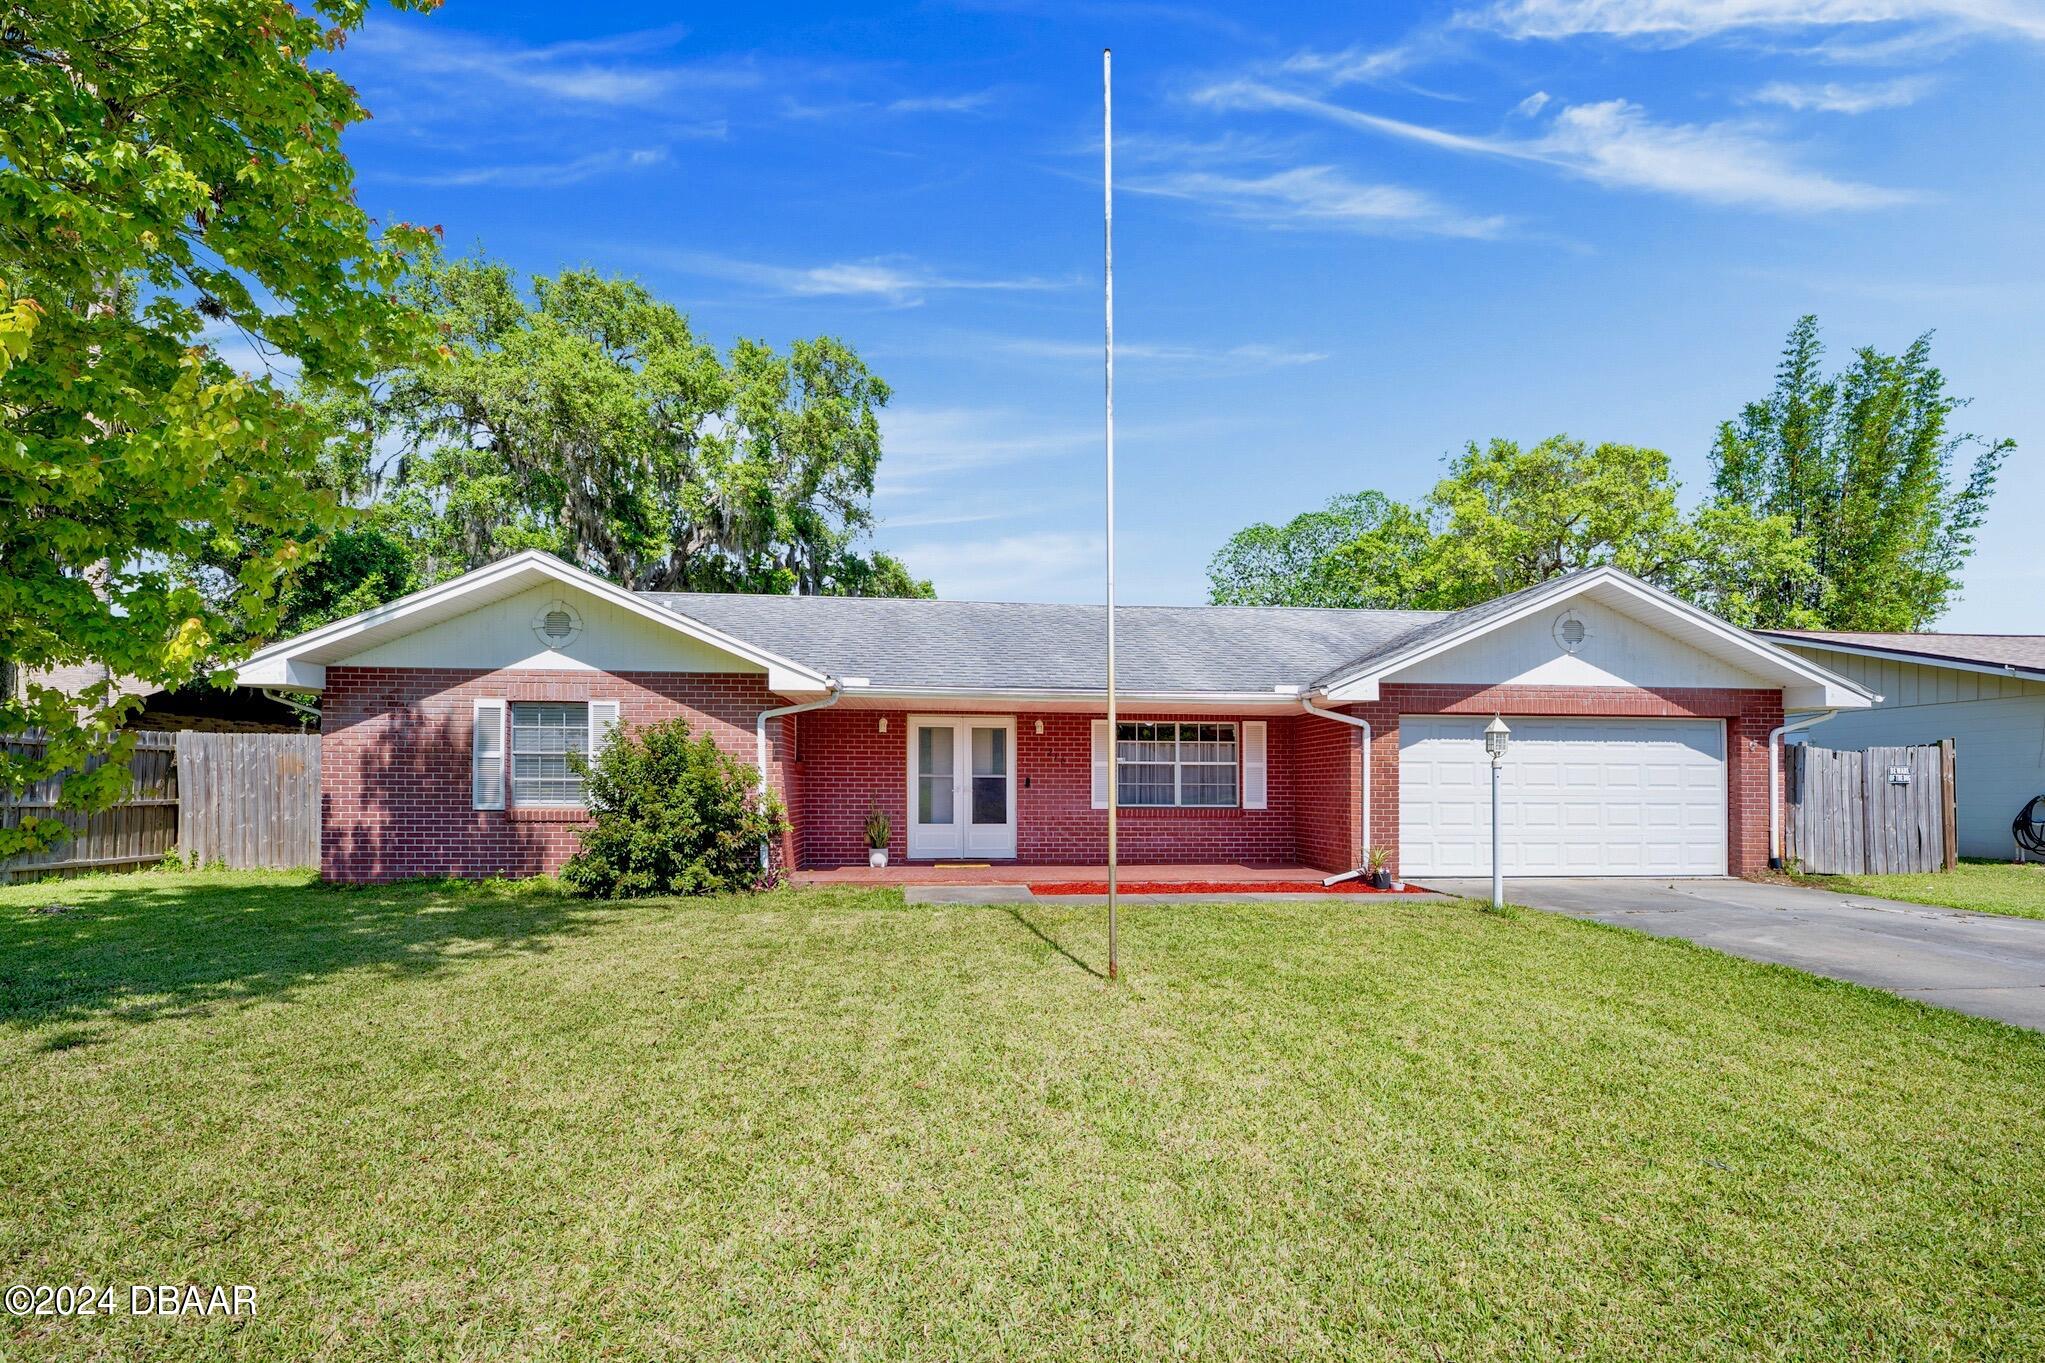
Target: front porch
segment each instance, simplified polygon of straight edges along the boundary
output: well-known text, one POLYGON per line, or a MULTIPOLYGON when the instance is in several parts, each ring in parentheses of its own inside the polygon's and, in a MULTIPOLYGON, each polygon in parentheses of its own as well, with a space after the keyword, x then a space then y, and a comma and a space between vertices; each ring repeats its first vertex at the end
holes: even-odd
MULTIPOLYGON (((1106 881, 1106 865, 1033 865, 1010 863, 924 863, 881 867, 858 865, 794 872, 791 878, 798 885, 848 884, 882 886, 940 885, 1041 885, 1086 884, 1106 881)), ((1178 863, 1170 864, 1122 864, 1119 879, 1125 883, 1157 883, 1177 885, 1220 884, 1296 884, 1305 889, 1318 889, 1327 872, 1304 866, 1255 866, 1238 863, 1178 863)))

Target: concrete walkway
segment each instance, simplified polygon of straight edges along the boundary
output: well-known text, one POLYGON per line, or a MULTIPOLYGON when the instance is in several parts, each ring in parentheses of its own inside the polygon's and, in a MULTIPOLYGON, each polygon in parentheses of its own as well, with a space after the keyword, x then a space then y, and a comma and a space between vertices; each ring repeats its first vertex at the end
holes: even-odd
MULTIPOLYGON (((1693 942, 1748 959, 1789 965, 1809 972, 1868 985, 1968 1013, 2045 1031, 2045 921, 1973 913, 1803 888, 1721 879, 1608 879, 1519 879, 1507 881, 1506 896, 1511 902, 1693 942)), ((1429 879, 1430 888, 1488 900, 1489 880, 1429 879)))

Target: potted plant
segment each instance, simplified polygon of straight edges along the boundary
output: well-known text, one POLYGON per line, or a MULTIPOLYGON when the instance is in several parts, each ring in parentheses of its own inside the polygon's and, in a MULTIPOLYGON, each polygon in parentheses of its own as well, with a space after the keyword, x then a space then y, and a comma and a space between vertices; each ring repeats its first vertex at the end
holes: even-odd
POLYGON ((1366 857, 1367 883, 1377 889, 1386 890, 1391 888, 1392 882, 1389 866, 1391 855, 1390 848, 1376 847, 1368 850, 1366 857))
POLYGON ((888 862, 888 847, 891 835, 891 824, 886 814, 877 807, 872 806, 865 822, 865 831, 869 852, 869 866, 882 869, 888 862))

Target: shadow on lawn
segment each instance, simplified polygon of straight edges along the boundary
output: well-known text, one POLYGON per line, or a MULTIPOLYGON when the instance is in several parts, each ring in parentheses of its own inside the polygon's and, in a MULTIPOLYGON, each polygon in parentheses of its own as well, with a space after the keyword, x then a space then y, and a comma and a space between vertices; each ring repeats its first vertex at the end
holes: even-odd
POLYGON ((138 875, 46 884, 47 894, 10 893, 0 904, 0 1028, 28 1031, 67 1021, 90 1024, 51 1032, 39 1039, 39 1050, 64 1050, 105 1040, 100 1022, 139 1024, 267 998, 284 998, 334 972, 369 969, 397 977, 426 975, 483 955, 546 950, 565 938, 584 934, 620 908, 518 883, 417 883, 343 889, 306 881, 234 883, 175 876, 138 875), (60 914, 35 911, 43 902, 69 906, 60 914))
POLYGON ((1075 955, 1063 945, 1048 935, 1013 906, 1006 908, 1007 914, 1031 934, 1067 961, 1098 979, 1105 981, 1107 977, 1103 972, 1075 955))

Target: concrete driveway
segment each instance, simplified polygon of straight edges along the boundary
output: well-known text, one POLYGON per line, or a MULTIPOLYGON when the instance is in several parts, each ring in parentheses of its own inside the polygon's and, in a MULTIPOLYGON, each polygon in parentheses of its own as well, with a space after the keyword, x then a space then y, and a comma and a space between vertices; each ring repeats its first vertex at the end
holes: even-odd
MULTIPOLYGON (((1511 902, 1693 942, 1739 956, 1876 987, 1960 1011, 2045 1031, 2045 921, 1979 914, 1831 892, 1726 879, 1608 879, 1509 879, 1506 892, 1511 902)), ((1489 898, 1489 880, 1428 880, 1429 887, 1473 898, 1489 898)))

